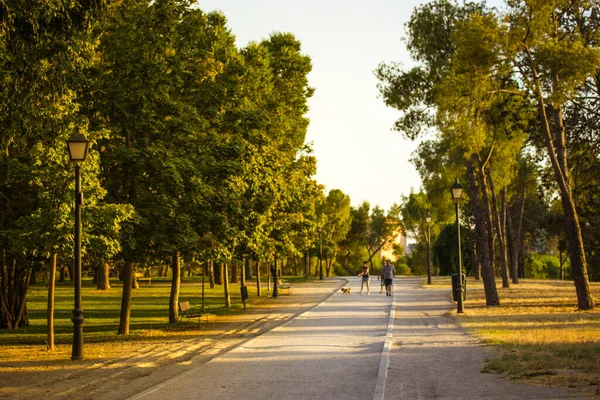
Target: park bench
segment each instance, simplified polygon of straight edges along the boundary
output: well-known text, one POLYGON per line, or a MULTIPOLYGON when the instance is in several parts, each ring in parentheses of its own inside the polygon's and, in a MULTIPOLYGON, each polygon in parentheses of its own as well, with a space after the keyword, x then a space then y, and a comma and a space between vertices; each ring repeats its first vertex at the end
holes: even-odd
POLYGON ((148 285, 151 285, 151 277, 145 277, 145 275, 143 273, 139 272, 137 273, 135 273, 136 280, 139 282, 145 281, 148 282, 148 285))
POLYGON ((278 290, 288 290, 288 293, 291 294, 293 285, 290 283, 285 283, 280 280, 277 281, 278 285, 278 290))
POLYGON ((199 323, 202 324, 202 317, 206 317, 206 322, 208 322, 208 318, 211 313, 204 312, 203 308, 197 308, 199 307, 193 308, 191 307, 189 301, 179 302, 179 309, 181 313, 180 318, 178 325, 181 323, 184 318, 190 319, 194 318, 198 318, 199 323))

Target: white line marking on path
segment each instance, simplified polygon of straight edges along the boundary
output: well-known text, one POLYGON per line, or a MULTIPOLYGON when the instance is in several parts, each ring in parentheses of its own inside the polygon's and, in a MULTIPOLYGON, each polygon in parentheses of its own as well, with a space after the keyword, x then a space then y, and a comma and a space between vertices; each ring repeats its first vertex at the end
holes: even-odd
POLYGON ((385 387, 389 362, 392 343, 392 334, 395 316, 396 298, 395 290, 393 292, 387 331, 380 362, 375 391, 373 400, 383 400, 385 395, 385 387))

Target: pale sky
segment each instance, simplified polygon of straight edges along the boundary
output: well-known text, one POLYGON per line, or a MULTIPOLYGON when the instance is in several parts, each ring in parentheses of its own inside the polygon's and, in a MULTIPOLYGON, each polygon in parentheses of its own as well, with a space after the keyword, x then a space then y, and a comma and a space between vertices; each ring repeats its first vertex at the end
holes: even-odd
POLYGON ((338 188, 349 195, 354 206, 366 200, 385 209, 401 201, 401 195, 408 195, 411 189, 419 190, 420 179, 409 159, 418 144, 402 138, 401 133, 391 130, 399 112, 387 107, 378 96, 377 81, 373 72, 380 62, 398 61, 405 65, 410 65, 410 58, 401 39, 405 34, 404 26, 416 5, 427 2, 415 0, 198 0, 199 7, 205 11, 221 10, 227 18, 229 28, 236 37, 237 46, 242 47, 251 41, 260 41, 276 31, 292 33, 302 44, 302 52, 312 59, 313 69, 309 77, 310 85, 315 88, 315 94, 309 101, 309 125, 306 141, 313 143, 314 153, 318 160, 316 180, 329 190, 338 188))

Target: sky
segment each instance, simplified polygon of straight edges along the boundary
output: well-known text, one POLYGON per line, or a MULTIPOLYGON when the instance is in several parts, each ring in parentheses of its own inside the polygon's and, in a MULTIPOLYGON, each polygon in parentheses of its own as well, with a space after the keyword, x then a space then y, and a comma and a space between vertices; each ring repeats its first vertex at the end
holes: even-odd
POLYGON ((394 203, 399 203, 402 196, 420 188, 420 178, 409 160, 418 143, 403 138, 401 133, 391 130, 400 112, 386 107, 378 92, 374 71, 380 63, 400 62, 407 67, 412 63, 402 39, 405 35, 405 26, 415 6, 427 2, 414 0, 198 0, 199 6, 204 11, 220 10, 227 17, 229 30, 236 36, 237 47, 245 47, 249 42, 267 39, 272 32, 290 32, 302 43, 302 53, 312 58, 313 69, 309 76, 309 84, 316 90, 309 102, 310 111, 307 116, 310 121, 305 141, 312 142, 317 162, 316 180, 329 190, 338 189, 349 195, 354 207, 367 200, 372 206, 378 205, 387 210, 394 203))

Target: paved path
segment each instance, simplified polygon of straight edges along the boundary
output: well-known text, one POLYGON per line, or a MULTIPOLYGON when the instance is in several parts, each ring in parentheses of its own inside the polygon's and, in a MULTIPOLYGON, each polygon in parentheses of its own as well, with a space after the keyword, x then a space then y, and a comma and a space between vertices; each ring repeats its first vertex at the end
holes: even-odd
POLYGON ((334 295, 320 305, 277 328, 250 341, 233 351, 216 358, 183 376, 144 393, 139 397, 145 400, 170 398, 187 399, 204 399, 236 399, 247 398, 266 399, 372 399, 375 388, 392 299, 383 295, 344 295, 338 290, 334 295))
POLYGON ((396 303, 393 333, 393 345, 389 356, 390 360, 385 389, 385 399, 477 399, 500 400, 584 398, 562 389, 520 385, 502 379, 500 375, 480 372, 484 362, 488 355, 475 337, 468 335, 454 323, 454 319, 447 314, 456 307, 454 303, 449 303, 449 289, 421 289, 421 278, 402 278, 396 282, 395 299, 396 303))
POLYGON ((368 400, 393 399, 547 399, 570 398, 566 391, 518 385, 503 381, 496 375, 479 373, 481 365, 486 355, 475 339, 467 335, 453 323, 453 319, 445 315, 453 305, 448 300, 448 290, 419 289, 419 278, 402 278, 397 281, 393 298, 378 293, 379 285, 374 279, 371 296, 357 295, 359 278, 348 278, 354 294, 347 296, 337 291, 327 300, 307 312, 229 352, 204 363, 182 375, 131 398, 148 400, 169 398, 184 399, 318 399, 368 400))

